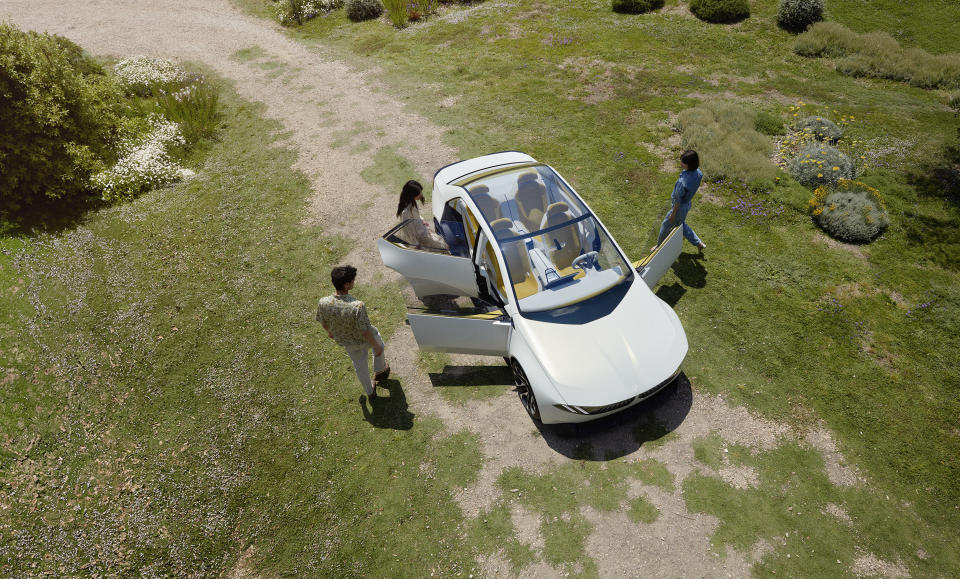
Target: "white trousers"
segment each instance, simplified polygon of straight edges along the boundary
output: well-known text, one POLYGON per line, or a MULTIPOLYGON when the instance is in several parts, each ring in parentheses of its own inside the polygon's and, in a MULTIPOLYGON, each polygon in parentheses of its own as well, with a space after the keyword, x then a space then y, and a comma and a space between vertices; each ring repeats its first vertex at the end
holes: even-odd
MULTIPOLYGON (((373 348, 367 344, 355 346, 344 347, 353 364, 358 378, 366 395, 371 395, 374 391, 374 386, 372 382, 368 365, 369 351, 373 348)), ((375 355, 373 360, 374 372, 378 373, 382 371, 386 368, 385 349, 379 357, 375 355)), ((380 347, 384 349, 384 343, 377 329, 372 326, 372 331, 375 339, 380 347)))

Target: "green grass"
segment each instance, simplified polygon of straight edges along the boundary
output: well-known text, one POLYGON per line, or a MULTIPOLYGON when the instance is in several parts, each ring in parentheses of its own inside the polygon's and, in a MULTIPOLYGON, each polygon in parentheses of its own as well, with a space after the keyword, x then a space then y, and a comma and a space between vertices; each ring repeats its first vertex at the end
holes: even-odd
MULTIPOLYGON (((419 112, 447 129, 447 137, 464 158, 510 148, 525 151, 555 167, 581 192, 630 255, 642 257, 663 215, 675 175, 662 171, 658 146, 676 158, 680 150, 667 144, 674 114, 705 101, 738 100, 785 118, 788 104, 801 101, 856 117, 847 134, 867 144, 878 156, 860 180, 880 190, 890 210, 892 225, 883 238, 856 251, 827 246, 803 210, 811 193, 784 176, 763 201, 786 208, 777 218, 745 218, 733 209, 743 190, 716 187, 720 205, 697 201, 689 220, 711 248, 703 261, 685 255, 661 283, 660 295, 671 301, 683 322, 692 347, 684 368, 698 390, 719 394, 768 417, 802 428, 824 419, 848 458, 857 463, 879 493, 911 504, 899 515, 859 529, 865 542, 922 519, 922 532, 960 548, 960 512, 950 506, 960 503, 960 438, 956 429, 960 320, 960 287, 954 255, 960 241, 957 206, 931 188, 916 188, 910 175, 947 165, 942 146, 955 141, 958 122, 940 94, 888 81, 843 77, 828 63, 796 56, 791 49, 794 36, 775 27, 776 0, 753 1, 750 18, 735 26, 719 26, 662 11, 637 17, 618 15, 585 0, 559 4, 525 0, 510 8, 482 5, 457 24, 433 18, 398 32, 380 23, 351 24, 338 13, 288 32, 306 43, 321 42, 326 50, 362 69, 373 69, 419 112), (843 308, 824 307, 835 294, 843 308), (454 106, 436 105, 455 96, 454 106)), ((935 55, 960 51, 960 5, 946 0, 908 5, 887 0, 868 4, 827 2, 827 17, 859 32, 887 30, 905 47, 919 47, 935 55)), ((956 560, 938 555, 912 569, 956 575, 956 560)), ((240 4, 262 11, 260 1, 238 0, 240 4)), ((779 548, 771 560, 788 561, 779 548)))
MULTIPOLYGON (((28 231, 3 223, 0 260, 0 364, 3 368, 2 411, 0 569, 4 575, 122 574, 148 567, 158 574, 222 574, 253 544, 249 564, 281 575, 418 574, 432 570, 451 576, 473 570, 473 555, 455 539, 464 525, 451 493, 472 481, 482 460, 477 440, 465 433, 442 437, 439 420, 410 414, 398 380, 388 396, 362 411, 350 361, 312 319, 317 298, 329 292, 328 269, 350 249, 350 243, 303 224, 310 183, 291 168, 296 154, 268 143, 280 126, 260 119, 260 107, 241 102, 226 94, 225 126, 192 181, 150 193, 125 205, 91 212, 63 229, 28 231)), ((403 304, 394 286, 366 287, 355 292, 369 303, 371 318, 388 337, 402 320, 403 304)))

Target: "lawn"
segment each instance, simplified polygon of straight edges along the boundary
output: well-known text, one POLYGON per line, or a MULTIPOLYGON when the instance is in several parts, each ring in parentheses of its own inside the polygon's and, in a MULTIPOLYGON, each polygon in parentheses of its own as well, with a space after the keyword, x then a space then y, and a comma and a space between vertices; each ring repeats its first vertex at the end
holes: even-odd
MULTIPOLYGON (((513 538, 509 509, 514 502, 543 517, 544 559, 560 568, 592 575, 597 567, 583 546, 590 529, 581 509, 610 510, 625 500, 631 479, 670 490, 673 476, 657 461, 574 461, 538 474, 510 468, 496 482, 502 494, 483 517, 466 520, 452 496, 478 476, 483 454, 471 434, 442 435, 440 419, 410 413, 402 404, 376 407, 364 422, 350 364, 311 318, 328 269, 351 249, 350 242, 302 224, 310 184, 292 168, 296 153, 263 141, 280 128, 226 90, 224 131, 195 160, 197 178, 57 226, 31 228, 5 222, 0 229, 0 351, 4 386, 0 403, 0 571, 5 575, 221 574, 240 561, 269 575, 464 575, 475 572, 475 556, 503 549, 518 572, 536 555, 513 538), (558 484, 579 490, 554 497, 558 484)), ((829 244, 803 211, 808 192, 787 177, 764 192, 734 183, 708 185, 688 219, 709 246, 706 259, 685 253, 657 289, 684 322, 691 346, 684 368, 698 392, 713 393, 801 431, 824 422, 870 485, 839 490, 826 481, 819 453, 791 444, 758 454, 732 447, 730 461, 760 473, 756 488, 738 489, 707 475, 691 475, 682 484, 688 510, 712 514, 721 522, 712 540, 718 553, 789 535, 754 570, 757 575, 815 576, 842 572, 861 548, 904 565, 916 576, 960 575, 960 432, 957 428, 960 351, 960 230, 957 200, 929 183, 932 168, 951 170, 942 146, 955 140, 958 123, 943 92, 839 75, 828 61, 802 58, 791 52, 792 36, 774 27, 775 1, 753 1, 753 17, 737 25, 711 25, 692 18, 673 0, 659 14, 614 15, 606 2, 521 2, 446 7, 444 14, 397 32, 383 20, 354 25, 339 10, 289 31, 291 36, 369 71, 446 132, 462 158, 507 149, 523 150, 557 168, 591 204, 629 255, 642 256, 658 227, 675 174, 663 161, 679 154, 671 126, 676 113, 709 100, 736 100, 787 119, 789 106, 800 101, 857 118, 848 130, 875 154, 863 179, 885 197, 893 224, 884 236, 866 247, 829 244), (827 503, 843 505, 856 526, 846 526, 818 510, 827 503), (743 212, 743 199, 773 208, 765 217, 743 212)), ((863 5, 827 1, 828 16, 859 31, 887 30, 903 43, 937 53, 960 51, 960 5, 945 0, 908 6, 887 0, 863 5)), ((391 287, 363 287, 358 296, 380 305, 370 316, 386 337, 403 322, 403 302, 391 287)), ((694 444, 699 462, 716 465, 720 442, 709 436, 694 444)), ((655 521, 657 508, 633 498, 631 520, 655 521)), ((236 0, 255 15, 270 16, 261 0, 236 0)), ((420 361, 428 373, 443 367, 443 357, 426 356, 420 361)), ((252 46, 243 56, 256 63, 263 55, 252 46)), ((392 151, 384 163, 409 166, 392 151)))

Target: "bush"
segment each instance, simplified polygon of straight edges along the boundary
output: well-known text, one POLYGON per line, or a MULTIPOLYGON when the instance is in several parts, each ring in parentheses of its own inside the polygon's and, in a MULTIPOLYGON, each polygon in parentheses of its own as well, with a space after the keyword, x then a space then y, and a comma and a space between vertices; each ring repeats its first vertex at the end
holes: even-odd
POLYGON ((130 94, 141 96, 151 96, 154 85, 169 85, 169 84, 183 81, 183 72, 180 67, 170 60, 141 56, 137 56, 120 61, 114 68, 119 85, 130 94))
POLYGON ((628 14, 638 14, 647 12, 664 7, 664 0, 613 0, 612 6, 613 12, 628 14))
POLYGON ((779 116, 765 111, 759 111, 754 122, 754 129, 761 133, 770 136, 777 136, 785 133, 785 127, 783 119, 779 116))
POLYGON ((44 198, 57 199, 76 198, 89 193, 89 176, 103 168, 103 159, 113 159, 110 143, 114 142, 124 106, 121 91, 96 62, 84 56, 81 48, 65 38, 22 31, 8 24, 0 23, 0 145, 0 207, 12 210, 44 198))
POLYGON ((275 10, 277 19, 282 25, 289 26, 296 24, 301 24, 305 21, 314 18, 324 12, 328 12, 343 7, 344 3, 343 0, 276 0, 275 10))
POLYGON ((810 25, 823 20, 823 13, 824 5, 823 0, 780 0, 777 17, 778 25, 785 30, 801 32, 807 29, 810 25))
POLYGON ((750 16, 750 8, 748 0, 690 0, 690 11, 700 19, 711 22, 724 23, 742 20, 750 16))
POLYGON ((884 32, 857 34, 836 23, 822 22, 812 25, 809 30, 798 37, 794 44, 794 51, 798 54, 811 57, 833 57, 841 59, 836 62, 837 71, 848 76, 882 78, 904 82, 922 88, 960 88, 960 54, 955 53, 938 55, 932 55, 919 48, 903 49, 893 37, 884 32))
POLYGON ((349 19, 355 22, 363 21, 377 18, 382 15, 384 9, 380 0, 347 0, 346 5, 346 12, 349 19))
POLYGON ((799 150, 799 154, 791 159, 788 163, 788 170, 794 179, 805 186, 813 188, 836 183, 842 179, 854 179, 857 175, 857 168, 848 156, 833 146, 821 143, 809 143, 799 150))
POLYGON ((883 201, 878 191, 860 182, 843 179, 832 185, 818 187, 809 203, 814 222, 831 236, 842 241, 857 243, 868 243, 883 233, 889 224, 889 217, 883 201))
POLYGON ((835 144, 843 137, 844 130, 834 122, 820 115, 813 115, 802 118, 793 125, 794 130, 807 133, 811 135, 817 140, 835 144))
POLYGON ((704 173, 714 180, 726 178, 749 182, 774 179, 777 169, 769 158, 774 147, 770 139, 755 129, 758 112, 737 103, 717 102, 703 105, 682 111, 677 117, 677 127, 681 133, 681 146, 686 149, 693 149, 698 151, 704 173))
POLYGON ((170 158, 169 151, 170 146, 183 145, 185 141, 177 124, 166 120, 161 115, 152 115, 147 119, 151 130, 145 137, 130 139, 120 144, 121 155, 114 167, 91 176, 91 183, 101 194, 103 200, 108 201, 131 199, 154 188, 192 175, 191 171, 181 168, 170 158))

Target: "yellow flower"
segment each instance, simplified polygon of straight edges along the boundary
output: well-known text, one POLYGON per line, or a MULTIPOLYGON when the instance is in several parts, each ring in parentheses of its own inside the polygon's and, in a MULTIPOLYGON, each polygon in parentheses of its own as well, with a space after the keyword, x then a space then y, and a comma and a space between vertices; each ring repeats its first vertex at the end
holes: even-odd
POLYGON ((831 169, 834 171, 838 171, 839 169, 839 167, 837 166, 835 166, 831 169))
POLYGON ((823 176, 823 174, 822 173, 818 173, 817 177, 820 178, 824 177, 823 176))

